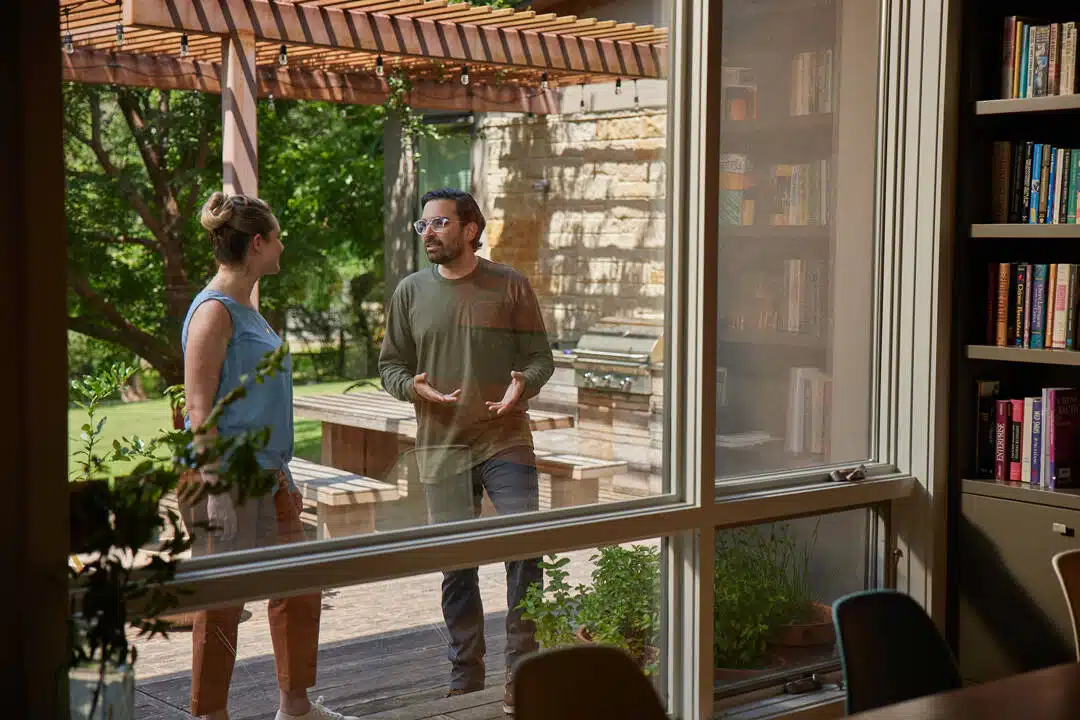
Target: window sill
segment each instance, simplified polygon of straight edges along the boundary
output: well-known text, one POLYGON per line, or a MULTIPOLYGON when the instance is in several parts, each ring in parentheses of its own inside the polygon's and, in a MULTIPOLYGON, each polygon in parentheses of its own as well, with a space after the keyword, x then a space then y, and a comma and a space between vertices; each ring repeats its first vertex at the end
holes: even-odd
POLYGON ((843 717, 845 713, 845 693, 833 683, 818 691, 796 695, 788 695, 776 690, 762 691, 756 699, 750 700, 745 695, 717 702, 713 716, 714 720, 763 720, 775 718, 782 718, 794 720, 823 720, 843 717))

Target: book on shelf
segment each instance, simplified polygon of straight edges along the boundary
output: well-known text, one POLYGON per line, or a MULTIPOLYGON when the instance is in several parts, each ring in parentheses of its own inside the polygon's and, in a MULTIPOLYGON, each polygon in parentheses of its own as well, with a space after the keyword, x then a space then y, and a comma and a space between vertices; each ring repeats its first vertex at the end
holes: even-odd
POLYGON ((795 55, 791 62, 790 115, 797 116, 833 112, 835 104, 836 83, 834 82, 833 49, 826 49, 818 51, 802 52, 795 55))
POLYGON ((724 225, 749 226, 754 224, 755 201, 752 196, 754 181, 749 160, 745 154, 725 153, 720 155, 720 223, 724 225))
POLYGON ((1000 381, 978 380, 977 385, 978 404, 976 424, 976 476, 985 479, 1019 482, 1051 488, 1080 487, 1080 388, 1043 388, 1038 396, 1000 398, 1000 381))
POLYGON ((1077 207, 1080 202, 1080 149, 1059 147, 1046 143, 998 141, 993 144, 991 160, 991 216, 994 223, 1077 224, 1077 207))
POLYGON ((829 224, 830 165, 828 160, 822 159, 812 163, 774 165, 770 169, 773 204, 773 210, 768 219, 771 226, 824 226, 829 224))
POLYGON ((1050 263, 1001 262, 988 264, 987 275, 985 342, 989 345, 1030 349, 1073 350, 1077 348, 1077 326, 1080 314, 1080 266, 1067 263, 1050 263))
POLYGON ((789 396, 785 446, 786 452, 797 453, 827 454, 829 450, 832 378, 817 367, 794 367, 790 369, 789 396))
POLYGON ((1005 17, 1002 50, 1000 97, 1006 99, 1071 95, 1076 93, 1077 58, 1077 23, 1072 21, 1038 24, 1027 18, 1016 16, 1005 17))

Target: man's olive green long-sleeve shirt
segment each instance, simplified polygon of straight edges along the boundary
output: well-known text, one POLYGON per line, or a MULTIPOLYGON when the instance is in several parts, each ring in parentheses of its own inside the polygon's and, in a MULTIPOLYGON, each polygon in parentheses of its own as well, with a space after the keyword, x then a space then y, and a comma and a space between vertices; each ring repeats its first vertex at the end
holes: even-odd
POLYGON ((555 366, 537 299, 525 276, 510 267, 479 258, 477 268, 463 279, 444 279, 435 265, 406 277, 396 288, 387 312, 387 324, 378 366, 384 387, 393 397, 416 404, 418 424, 417 447, 421 452, 421 475, 428 481, 464 470, 461 459, 467 456, 469 465, 480 462, 511 446, 533 445, 526 412, 528 399, 536 395, 551 376, 555 366), (500 402, 510 382, 513 369, 525 375, 525 391, 514 409, 500 417, 486 408, 485 401, 500 402), (456 404, 442 405, 417 399, 413 391, 413 378, 427 372, 427 382, 442 394, 462 390, 456 404), (457 450, 440 450, 453 445, 457 450))

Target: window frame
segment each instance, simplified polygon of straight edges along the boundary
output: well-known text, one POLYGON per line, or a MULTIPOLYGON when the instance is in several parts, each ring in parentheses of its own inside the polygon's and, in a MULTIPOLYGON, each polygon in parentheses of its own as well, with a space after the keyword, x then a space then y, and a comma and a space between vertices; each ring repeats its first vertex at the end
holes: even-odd
MULTIPOLYGON (((180 609, 411 575, 426 571, 660 536, 666 536, 667 668, 664 681, 673 714, 679 717, 712 718, 711 576, 714 529, 885 502, 894 514, 897 586, 916 596, 939 622, 944 608, 947 384, 950 295, 947 284, 947 258, 952 236, 952 158, 955 141, 957 11, 947 0, 884 0, 879 85, 879 234, 892 245, 880 268, 880 360, 872 438, 883 462, 868 480, 849 484, 820 483, 821 470, 785 474, 786 485, 768 477, 716 495, 714 425, 716 306, 706 289, 715 278, 716 207, 704 200, 717 185, 716 147, 721 115, 707 110, 718 98, 722 0, 676 0, 670 81, 673 172, 669 173, 673 214, 669 267, 674 277, 672 307, 685 308, 669 318, 673 351, 686 365, 673 364, 671 406, 685 409, 670 416, 664 445, 669 477, 683 480, 677 493, 619 505, 607 513, 567 510, 535 522, 506 524, 487 521, 450 536, 416 531, 402 534, 392 543, 343 539, 296 552, 276 547, 221 559, 201 558, 182 565, 173 586, 192 594, 181 598, 180 609)), ((37 495, 59 497, 68 480, 62 473, 48 473, 37 495)), ((30 354, 56 349, 56 337, 35 334, 25 346, 30 354)), ((20 525, 56 522, 56 515, 38 506, 20 525)), ((61 317, 62 303, 50 302, 44 312, 61 317)), ((31 267, 47 266, 36 253, 31 267)), ((60 233, 51 240, 57 248, 65 241, 60 233)))

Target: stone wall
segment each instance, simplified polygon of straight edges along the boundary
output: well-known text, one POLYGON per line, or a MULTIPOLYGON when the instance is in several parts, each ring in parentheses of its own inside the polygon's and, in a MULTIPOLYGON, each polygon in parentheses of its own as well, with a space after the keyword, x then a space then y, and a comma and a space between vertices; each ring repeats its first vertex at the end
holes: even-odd
POLYGON ((663 109, 635 108, 602 112, 585 112, 531 117, 495 113, 478 119, 473 185, 488 221, 486 254, 493 260, 509 264, 526 274, 538 294, 552 341, 574 341, 599 317, 642 311, 663 311, 666 231, 666 113, 663 109))

